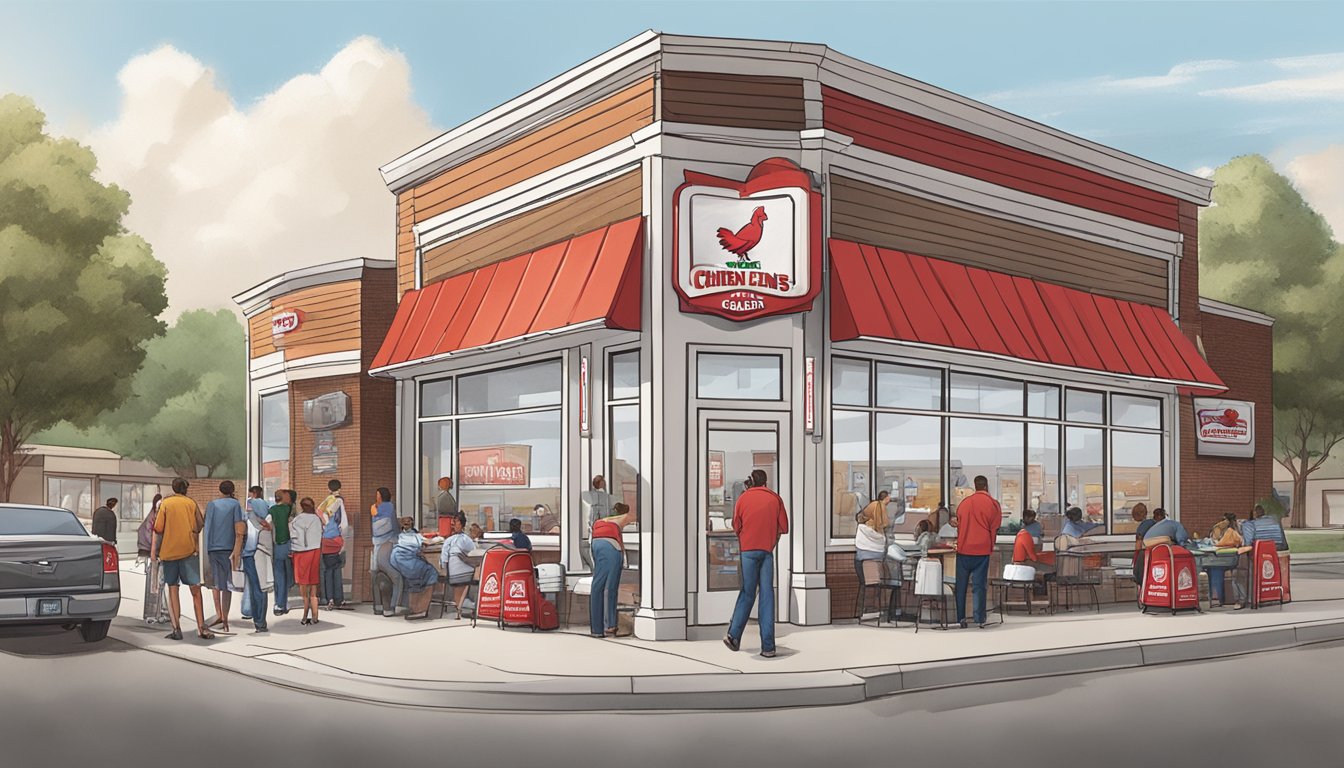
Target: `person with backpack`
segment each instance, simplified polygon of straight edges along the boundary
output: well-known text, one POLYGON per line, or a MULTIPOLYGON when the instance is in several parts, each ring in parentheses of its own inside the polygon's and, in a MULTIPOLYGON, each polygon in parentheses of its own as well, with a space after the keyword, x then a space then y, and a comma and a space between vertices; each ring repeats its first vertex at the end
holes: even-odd
POLYGON ((335 478, 327 482, 330 493, 318 507, 318 513, 323 522, 321 548, 321 575, 319 599, 328 610, 353 610, 353 606, 348 606, 344 600, 343 581, 345 534, 349 528, 343 499, 340 493, 341 482, 335 478))

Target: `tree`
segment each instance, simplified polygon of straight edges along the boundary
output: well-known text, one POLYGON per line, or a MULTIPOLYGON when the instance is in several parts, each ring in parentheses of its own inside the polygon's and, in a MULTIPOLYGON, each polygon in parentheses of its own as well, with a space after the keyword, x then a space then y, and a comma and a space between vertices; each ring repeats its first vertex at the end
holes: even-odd
POLYGON ((1344 305, 1337 293, 1344 277, 1344 249, 1334 242, 1328 223, 1305 202, 1289 180, 1273 170, 1266 158, 1254 155, 1235 158, 1214 173, 1213 204, 1200 215, 1201 292, 1213 298, 1274 315, 1274 362, 1275 458, 1293 476, 1291 523, 1295 528, 1305 525, 1306 484, 1310 475, 1321 467, 1344 438, 1344 305))
POLYGON ((165 267, 154 258, 148 244, 121 225, 131 201, 125 190, 95 181, 96 158, 86 146, 45 134, 45 117, 27 97, 0 96, 0 351, 0 501, 7 501, 13 484, 29 457, 19 449, 35 432, 65 419, 78 426, 90 426, 103 412, 122 403, 130 393, 129 379, 145 358, 144 342, 164 331, 158 316, 167 305, 164 289, 165 267))
POLYGON ((165 334, 146 343, 144 364, 131 382, 132 393, 123 406, 102 418, 97 426, 81 432, 64 423, 38 436, 43 441, 103 448, 173 469, 181 476, 195 477, 198 467, 205 466, 207 477, 226 472, 235 474, 245 470, 246 429, 245 398, 246 357, 243 328, 234 315, 226 310, 184 312, 165 334))

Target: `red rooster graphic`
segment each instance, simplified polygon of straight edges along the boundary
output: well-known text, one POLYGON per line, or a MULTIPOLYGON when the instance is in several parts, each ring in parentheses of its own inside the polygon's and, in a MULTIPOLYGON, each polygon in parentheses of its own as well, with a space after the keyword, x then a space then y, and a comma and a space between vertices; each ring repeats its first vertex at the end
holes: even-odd
POLYGON ((718 239, 723 248, 732 253, 743 257, 760 242, 763 232, 763 222, 768 219, 763 206, 759 206, 754 209, 750 221, 735 232, 722 227, 717 230, 718 239))
POLYGON ((1238 426, 1239 420, 1239 413, 1237 410, 1228 408, 1224 412, 1217 420, 1222 425, 1231 428, 1238 426))

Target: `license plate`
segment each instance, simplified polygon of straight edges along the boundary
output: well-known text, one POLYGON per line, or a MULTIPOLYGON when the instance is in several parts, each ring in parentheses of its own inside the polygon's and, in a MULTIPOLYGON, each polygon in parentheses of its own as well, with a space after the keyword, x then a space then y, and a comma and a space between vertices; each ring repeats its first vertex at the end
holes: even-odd
POLYGON ((40 599, 38 602, 38 616, 45 616, 61 615, 62 611, 62 600, 58 599, 40 599))

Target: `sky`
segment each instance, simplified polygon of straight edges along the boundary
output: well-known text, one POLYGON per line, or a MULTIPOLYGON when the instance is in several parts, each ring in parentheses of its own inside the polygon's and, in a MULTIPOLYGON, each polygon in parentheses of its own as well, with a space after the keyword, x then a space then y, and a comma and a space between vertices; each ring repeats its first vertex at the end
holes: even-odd
POLYGON ((99 155, 102 177, 129 189, 135 202, 127 225, 148 239, 169 269, 170 309, 231 306, 229 296, 288 268, 355 256, 391 258, 393 207, 376 167, 438 134, 644 31, 813 42, 1174 168, 1204 175, 1236 155, 1262 153, 1291 178, 1344 239, 1344 27, 1344 3, 1125 3, 633 2, 613 3, 433 2, 273 2, 79 3, 47 0, 39 3, 0 2, 0 91, 28 95, 48 114, 50 131, 89 143, 99 155))

